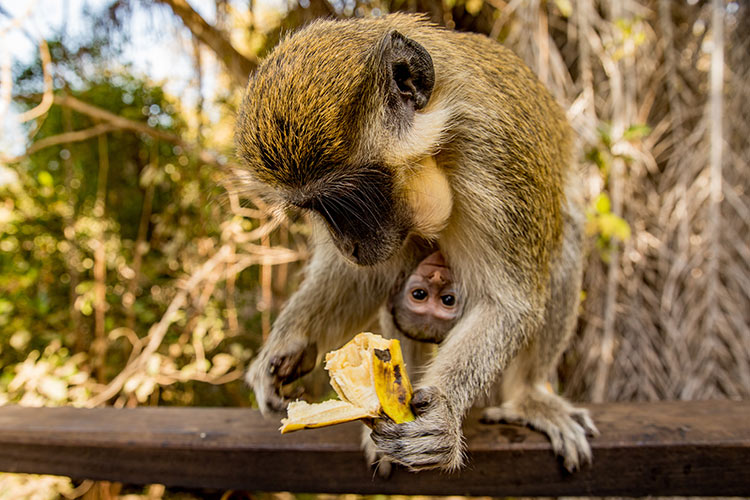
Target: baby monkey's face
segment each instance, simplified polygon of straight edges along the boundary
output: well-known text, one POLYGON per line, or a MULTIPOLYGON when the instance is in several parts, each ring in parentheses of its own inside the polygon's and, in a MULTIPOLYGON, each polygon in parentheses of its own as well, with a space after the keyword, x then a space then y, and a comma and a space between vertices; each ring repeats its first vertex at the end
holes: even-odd
POLYGON ((407 298, 410 310, 417 314, 430 316, 442 321, 453 321, 457 319, 458 307, 458 302, 451 269, 447 266, 441 253, 439 251, 430 255, 421 262, 406 282, 407 298))
POLYGON ((392 299, 392 311, 394 322, 401 332, 415 340, 439 343, 445 338, 460 316, 463 308, 463 302, 458 296, 451 269, 446 263, 441 253, 438 250, 421 261, 392 299))

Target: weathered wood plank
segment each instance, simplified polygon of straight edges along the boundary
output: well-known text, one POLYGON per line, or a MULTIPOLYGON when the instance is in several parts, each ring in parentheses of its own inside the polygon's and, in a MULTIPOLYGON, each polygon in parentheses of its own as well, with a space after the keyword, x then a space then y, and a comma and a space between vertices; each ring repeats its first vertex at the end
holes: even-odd
POLYGON ((359 424, 350 424, 280 436, 276 420, 265 420, 253 410, 178 408, 97 409, 0 407, 0 471, 39 473, 140 484, 157 483, 181 487, 302 492, 517 496, 600 495, 750 495, 750 400, 589 405, 602 435, 592 440, 594 464, 575 474, 567 474, 555 459, 544 436, 524 428, 505 425, 484 425, 470 418, 465 428, 470 456, 469 467, 452 475, 433 472, 414 474, 397 469, 389 480, 382 480, 367 470, 359 448, 359 424))

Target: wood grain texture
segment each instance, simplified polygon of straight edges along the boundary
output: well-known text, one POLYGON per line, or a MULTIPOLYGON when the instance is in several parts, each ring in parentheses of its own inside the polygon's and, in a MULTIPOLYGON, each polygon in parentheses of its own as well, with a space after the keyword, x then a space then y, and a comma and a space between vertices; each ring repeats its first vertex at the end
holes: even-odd
POLYGON ((279 435, 277 419, 264 420, 255 410, 241 409, 171 408, 97 409, 0 407, 0 471, 64 475, 80 479, 112 480, 132 484, 160 483, 172 486, 263 491, 506 496, 613 495, 623 496, 668 495, 737 496, 750 495, 750 401, 702 401, 588 405, 602 435, 592 440, 594 465, 569 475, 554 458, 545 436, 528 429, 509 425, 483 425, 471 416, 465 426, 470 458, 467 469, 453 475, 431 472, 414 474, 398 468, 388 480, 380 479, 367 469, 359 446, 359 423, 279 435))

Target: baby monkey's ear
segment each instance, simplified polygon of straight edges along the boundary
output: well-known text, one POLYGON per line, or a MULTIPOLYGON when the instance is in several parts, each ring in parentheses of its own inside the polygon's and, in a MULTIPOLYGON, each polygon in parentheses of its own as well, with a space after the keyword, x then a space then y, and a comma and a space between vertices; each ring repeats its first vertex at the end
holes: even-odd
POLYGON ((393 30, 385 35, 380 45, 380 63, 385 76, 388 107, 397 112, 406 112, 408 117, 416 110, 424 108, 427 104, 433 89, 435 78, 433 63, 430 55, 424 47, 415 41, 406 37, 397 31, 393 30))

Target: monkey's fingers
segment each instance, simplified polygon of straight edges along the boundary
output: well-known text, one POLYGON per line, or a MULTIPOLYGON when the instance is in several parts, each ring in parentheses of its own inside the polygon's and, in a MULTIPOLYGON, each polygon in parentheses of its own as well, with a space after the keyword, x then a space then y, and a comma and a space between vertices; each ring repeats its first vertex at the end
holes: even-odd
POLYGON ((542 432, 548 436, 554 453, 562 459, 563 465, 570 473, 592 462, 591 448, 587 438, 587 434, 598 432, 586 409, 575 408, 562 398, 556 395, 537 391, 529 393, 525 400, 515 401, 506 401, 502 406, 486 408, 483 412, 482 419, 483 423, 497 423, 502 422, 525 425, 542 432))
POLYGON ((375 420, 377 419, 369 418, 364 418, 360 420, 362 421, 362 423, 370 429, 374 429, 375 425, 375 420))
POLYGON ((270 372, 268 360, 261 355, 252 362, 246 376, 246 381, 252 388, 257 405, 262 414, 266 415, 281 412, 285 407, 285 402, 281 393, 281 383, 270 372))
POLYGON ((275 413, 280 413, 284 412, 292 401, 304 400, 305 388, 301 385, 285 385, 276 381, 274 383, 274 390, 269 395, 271 396, 267 400, 267 404, 269 405, 269 409, 275 413))
POLYGON ((438 390, 434 387, 427 387, 416 390, 410 402, 411 407, 416 416, 420 416, 428 412, 433 405, 437 402, 439 395, 438 390))
POLYGON ((305 394, 305 388, 300 385, 292 386, 291 384, 287 386, 282 386, 280 393, 282 398, 286 401, 292 401, 302 399, 305 394))
POLYGON ((371 437, 380 452, 390 460, 415 471, 439 468, 448 471, 456 470, 464 461, 460 434, 456 434, 445 428, 421 421, 418 419, 413 422, 398 424, 380 420, 376 421, 371 437))
POLYGON ((269 413, 281 413, 285 410, 288 405, 289 401, 282 397, 271 397, 266 399, 266 406, 269 413))
POLYGON ((286 407, 287 402, 280 393, 281 386, 274 383, 272 377, 266 377, 265 380, 259 381, 256 377, 253 381, 249 375, 248 380, 251 384, 258 407, 263 415, 282 412, 286 407))
POLYGON ((600 433, 598 429, 591 418, 588 410, 583 408, 575 408, 571 415, 577 423, 582 426, 586 433, 587 437, 597 437, 600 433))
POLYGON ((427 387, 416 391, 412 400, 412 407, 417 415, 416 420, 399 424, 383 419, 376 419, 371 436, 380 451, 393 462, 398 463, 414 471, 438 468, 448 471, 457 470, 465 461, 461 428, 461 419, 455 416, 446 397, 437 388, 427 387))
POLYGON ((263 414, 267 414, 271 413, 275 414, 284 412, 288 404, 288 400, 284 396, 283 391, 283 387, 279 380, 272 377, 270 377, 264 381, 262 392, 258 393, 256 388, 256 398, 263 414))
POLYGON ((268 357, 259 357, 253 364, 248 374, 247 380, 253 388, 259 408, 263 414, 284 412, 290 400, 301 397, 300 388, 291 388, 291 392, 283 387, 314 369, 317 356, 317 346, 313 343, 295 351, 281 354, 272 355, 268 357))
POLYGON ((282 384, 287 384, 297 379, 311 371, 315 366, 318 352, 316 343, 308 344, 304 349, 299 351, 271 357, 268 366, 268 372, 282 384))
POLYGON ((371 431, 374 424, 371 419, 362 419, 368 426, 363 428, 361 445, 364 452, 366 462, 369 468, 373 469, 375 473, 383 479, 387 479, 390 475, 392 471, 392 465, 390 460, 384 456, 378 449, 376 444, 370 438, 371 431))

